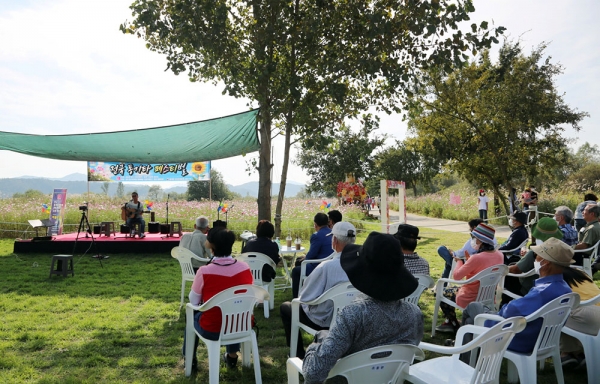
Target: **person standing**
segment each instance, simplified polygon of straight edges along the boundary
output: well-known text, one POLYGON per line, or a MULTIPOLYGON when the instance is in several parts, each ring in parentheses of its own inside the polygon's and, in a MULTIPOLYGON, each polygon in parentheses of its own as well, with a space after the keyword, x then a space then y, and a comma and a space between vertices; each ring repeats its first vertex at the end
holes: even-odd
POLYGON ((139 238, 145 238, 145 222, 143 218, 143 206, 138 199, 138 193, 134 191, 131 195, 132 199, 124 205, 123 209, 126 217, 126 224, 130 229, 130 234, 132 237, 135 236, 135 232, 133 228, 133 224, 139 223, 140 227, 140 233, 138 234, 139 238))
MULTIPOLYGON (((209 259, 211 256, 210 250, 205 245, 207 239, 206 235, 209 230, 209 220, 204 216, 199 216, 195 221, 193 233, 187 233, 182 236, 179 246, 188 249, 197 256, 201 258, 209 259)), ((193 258, 191 260, 194 271, 197 272, 198 268, 206 264, 193 258)))
POLYGON ((486 195, 486 194, 485 190, 481 189, 479 190, 478 205, 480 219, 487 221, 488 215, 487 217, 487 213, 489 208, 489 199, 486 195))

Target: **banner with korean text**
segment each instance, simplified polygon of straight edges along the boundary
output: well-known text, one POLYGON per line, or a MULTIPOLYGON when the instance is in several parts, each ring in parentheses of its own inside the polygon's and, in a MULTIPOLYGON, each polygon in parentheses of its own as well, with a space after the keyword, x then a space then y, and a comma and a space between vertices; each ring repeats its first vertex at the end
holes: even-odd
POLYGON ((139 163, 99 162, 88 162, 88 181, 118 182, 137 181, 189 181, 210 180, 210 175, 211 161, 205 162, 164 163, 157 164, 139 163))
POLYGON ((51 236, 62 235, 64 218, 66 203, 67 189, 54 189, 50 211, 50 219, 53 220, 53 225, 50 230, 51 236))

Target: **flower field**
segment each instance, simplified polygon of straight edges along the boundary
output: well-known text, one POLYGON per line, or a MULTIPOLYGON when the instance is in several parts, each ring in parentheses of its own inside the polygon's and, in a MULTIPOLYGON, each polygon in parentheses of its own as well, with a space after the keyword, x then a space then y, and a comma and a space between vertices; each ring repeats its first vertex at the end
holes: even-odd
MULTIPOLYGON (((228 219, 228 228, 240 233, 244 230, 254 230, 257 222, 257 208, 256 199, 246 199, 224 201, 228 209, 227 214, 217 212, 219 202, 197 201, 172 201, 168 203, 169 222, 180 221, 185 231, 192 231, 195 218, 201 215, 207 216, 210 221, 228 219)), ((34 232, 29 228, 29 233, 25 232, 29 226, 27 220, 49 218, 49 213, 42 213, 44 203, 48 207, 51 203, 51 195, 37 198, 12 198, 0 200, 0 237, 5 238, 31 237, 34 232)), ((91 194, 90 196, 82 195, 68 196, 67 199, 63 231, 68 233, 77 231, 82 212, 79 208, 86 200, 89 204, 88 219, 91 225, 105 221, 121 222, 121 207, 124 203, 123 199, 110 198, 103 195, 91 194)), ((308 239, 313 232, 313 217, 318 212, 327 212, 322 200, 305 200, 292 198, 284 201, 282 213, 282 236, 291 232, 294 236, 298 235, 303 239, 308 239)), ((337 206, 337 202, 329 200, 330 209, 339 209, 346 219, 362 220, 364 216, 359 208, 355 206, 337 206)), ((167 210, 167 202, 153 202, 151 209, 155 214, 156 221, 166 224, 167 210)), ((275 213, 276 199, 272 200, 272 212, 275 213)), ((150 222, 150 214, 143 214, 146 222, 150 222)), ((144 198, 140 199, 144 203, 144 198)))

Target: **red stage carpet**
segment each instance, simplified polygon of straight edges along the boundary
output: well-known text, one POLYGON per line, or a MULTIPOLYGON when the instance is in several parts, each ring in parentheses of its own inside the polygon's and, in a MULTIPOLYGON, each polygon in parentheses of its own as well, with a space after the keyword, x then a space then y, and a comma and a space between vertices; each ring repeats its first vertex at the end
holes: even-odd
MULTIPOLYGON (((172 248, 179 245, 180 238, 176 235, 172 237, 161 234, 152 234, 146 233, 146 237, 142 239, 137 237, 131 238, 123 234, 117 233, 108 237, 102 235, 94 234, 94 240, 98 252, 102 255, 107 255, 121 253, 163 253, 170 254, 172 248)), ((86 253, 90 254, 94 252, 91 235, 86 238, 85 233, 80 233, 77 242, 75 253, 73 250, 77 233, 64 234, 66 235, 55 236, 50 240, 32 241, 31 239, 14 241, 14 253, 41 253, 64 254, 79 254, 84 253, 91 246, 93 247, 86 253)))

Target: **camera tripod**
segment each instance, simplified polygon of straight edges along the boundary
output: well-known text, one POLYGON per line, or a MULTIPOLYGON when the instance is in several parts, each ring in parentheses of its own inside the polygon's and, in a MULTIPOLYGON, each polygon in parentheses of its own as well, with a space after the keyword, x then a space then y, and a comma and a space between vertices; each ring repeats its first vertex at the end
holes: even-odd
MULTIPOLYGON (((82 210, 82 214, 79 225, 74 245, 72 254, 75 255, 75 253, 79 236, 82 230, 86 233, 86 237, 92 233, 91 228, 87 216, 87 205, 84 209, 80 209, 82 210)), ((102 268, 103 268, 102 261, 105 257, 100 255, 98 251, 97 245, 92 234, 91 236, 92 242, 91 246, 86 250, 82 256, 84 256, 90 248, 93 247, 95 255, 93 257, 98 259, 102 268)))

